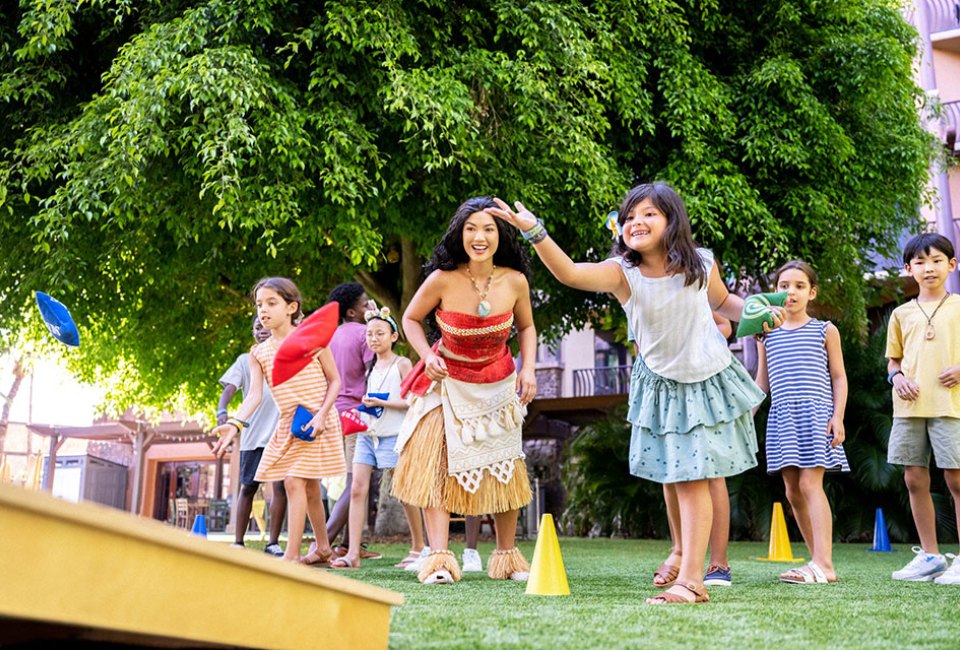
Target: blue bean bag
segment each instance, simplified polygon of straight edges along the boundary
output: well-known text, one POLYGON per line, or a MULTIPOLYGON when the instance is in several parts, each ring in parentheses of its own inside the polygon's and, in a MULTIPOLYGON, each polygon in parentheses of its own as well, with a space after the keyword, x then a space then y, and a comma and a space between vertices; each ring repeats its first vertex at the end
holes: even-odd
POLYGON ((47 294, 36 290, 35 298, 44 321, 51 334, 59 341, 69 346, 78 347, 80 343, 79 333, 76 325, 72 318, 68 309, 61 303, 47 294))

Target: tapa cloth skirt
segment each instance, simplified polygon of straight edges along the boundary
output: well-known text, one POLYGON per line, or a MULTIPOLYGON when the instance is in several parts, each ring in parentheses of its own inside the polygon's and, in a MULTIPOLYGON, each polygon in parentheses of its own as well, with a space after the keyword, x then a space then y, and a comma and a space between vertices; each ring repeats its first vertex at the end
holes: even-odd
POLYGON ((401 451, 392 482, 391 493, 402 502, 422 508, 435 508, 464 515, 483 515, 515 510, 529 503, 532 497, 526 466, 522 458, 516 459, 513 473, 507 483, 503 483, 490 473, 485 472, 476 493, 471 493, 464 489, 456 479, 448 473, 446 440, 442 406, 437 406, 423 417, 401 451))

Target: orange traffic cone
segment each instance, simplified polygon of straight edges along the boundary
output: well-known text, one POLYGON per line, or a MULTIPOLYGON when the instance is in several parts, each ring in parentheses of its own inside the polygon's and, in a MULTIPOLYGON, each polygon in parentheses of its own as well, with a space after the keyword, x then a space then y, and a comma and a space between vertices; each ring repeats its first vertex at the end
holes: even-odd
POLYGON ((798 558, 793 556, 782 507, 781 502, 774 502, 770 530, 770 539, 769 544, 768 557, 760 558, 756 560, 776 562, 802 562, 805 558, 798 558))
POLYGON ((543 514, 541 520, 530 572, 525 593, 531 595, 562 596, 570 594, 568 583, 553 519, 551 514, 543 514))

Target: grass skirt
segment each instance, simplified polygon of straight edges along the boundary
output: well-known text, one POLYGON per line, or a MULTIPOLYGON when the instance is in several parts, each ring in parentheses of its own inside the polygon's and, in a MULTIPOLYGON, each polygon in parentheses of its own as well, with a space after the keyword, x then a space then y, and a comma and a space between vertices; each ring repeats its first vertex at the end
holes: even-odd
POLYGON ((463 489, 456 479, 448 474, 445 431, 442 407, 437 407, 423 417, 401 451, 395 472, 391 492, 401 502, 423 508, 433 508, 465 515, 484 515, 516 510, 529 503, 532 497, 526 466, 523 459, 516 459, 512 478, 505 484, 486 472, 476 492, 472 494, 463 489))
POLYGON ((508 579, 515 573, 530 573, 530 566, 517 547, 506 550, 495 550, 490 559, 488 565, 488 576, 492 579, 508 579))

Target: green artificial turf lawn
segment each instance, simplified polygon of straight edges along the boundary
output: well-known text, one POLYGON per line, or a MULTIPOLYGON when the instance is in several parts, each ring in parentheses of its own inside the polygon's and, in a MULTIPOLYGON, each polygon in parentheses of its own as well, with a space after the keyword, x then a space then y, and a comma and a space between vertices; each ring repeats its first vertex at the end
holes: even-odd
MULTIPOLYGON (((732 543, 730 549, 734 586, 709 588, 711 603, 696 605, 645 606, 642 600, 658 592, 652 585, 652 572, 667 555, 669 544, 665 541, 563 538, 560 543, 571 591, 570 597, 526 596, 524 583, 489 580, 485 574, 469 573, 456 585, 420 586, 413 573, 392 568, 408 551, 406 545, 370 545, 385 556, 344 575, 403 593, 406 603, 393 611, 389 647, 397 649, 448 648, 709 648, 768 648, 772 650, 803 648, 960 648, 960 586, 897 582, 889 574, 914 557, 906 545, 891 553, 865 552, 866 544, 835 546, 835 563, 841 583, 826 585, 790 585, 777 582, 778 574, 793 565, 753 560, 768 554, 766 543, 732 543)), ((493 547, 492 543, 479 544, 485 566, 493 547)), ((526 558, 532 559, 534 542, 520 543, 526 558)), ((793 543, 793 552, 799 555, 804 545, 793 543)), ((450 545, 459 557, 463 545, 450 545)))

